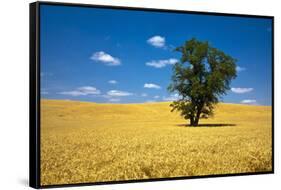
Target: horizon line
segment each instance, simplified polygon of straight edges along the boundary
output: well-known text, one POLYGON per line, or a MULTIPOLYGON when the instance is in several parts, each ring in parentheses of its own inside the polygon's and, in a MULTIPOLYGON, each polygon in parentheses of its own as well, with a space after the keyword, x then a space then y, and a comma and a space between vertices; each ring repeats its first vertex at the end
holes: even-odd
MULTIPOLYGON (((59 101, 65 101, 78 102, 87 103, 104 104, 109 104, 122 105, 139 104, 147 104, 164 103, 171 103, 174 101, 163 101, 147 102, 133 102, 129 103, 113 102, 98 102, 82 100, 63 99, 59 99, 45 98, 40 98, 40 101, 44 100, 59 101)), ((263 106, 272 107, 272 105, 253 104, 234 103, 232 102, 219 102, 216 104, 229 104, 236 105, 253 106, 263 106)))

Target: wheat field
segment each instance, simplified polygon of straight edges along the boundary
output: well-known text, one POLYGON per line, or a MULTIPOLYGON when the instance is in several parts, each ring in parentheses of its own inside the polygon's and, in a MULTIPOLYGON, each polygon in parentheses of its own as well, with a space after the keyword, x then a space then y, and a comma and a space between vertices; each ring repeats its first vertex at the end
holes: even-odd
POLYGON ((233 104, 217 104, 215 111, 215 116, 207 120, 200 120, 201 127, 185 127, 186 122, 177 112, 170 113, 169 102, 134 104, 103 104, 61 100, 41 100, 41 185, 48 185, 127 180, 174 177, 181 176, 195 176, 204 175, 272 171, 272 155, 271 106, 256 106, 233 104))

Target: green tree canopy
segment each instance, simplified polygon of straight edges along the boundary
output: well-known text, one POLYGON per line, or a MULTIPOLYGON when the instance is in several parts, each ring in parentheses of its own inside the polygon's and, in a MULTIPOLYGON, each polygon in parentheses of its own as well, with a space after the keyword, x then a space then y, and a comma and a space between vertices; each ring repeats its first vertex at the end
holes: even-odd
POLYGON ((182 54, 180 61, 173 66, 173 70, 172 81, 168 88, 169 92, 178 93, 180 98, 171 104, 172 111, 176 110, 180 112, 183 117, 190 120, 190 126, 197 126, 200 118, 207 118, 213 115, 214 104, 218 103, 219 99, 226 94, 226 91, 230 89, 230 83, 232 79, 236 78, 236 60, 222 51, 210 46, 208 42, 201 42, 194 38, 188 41, 187 41, 181 46, 175 49, 182 54))

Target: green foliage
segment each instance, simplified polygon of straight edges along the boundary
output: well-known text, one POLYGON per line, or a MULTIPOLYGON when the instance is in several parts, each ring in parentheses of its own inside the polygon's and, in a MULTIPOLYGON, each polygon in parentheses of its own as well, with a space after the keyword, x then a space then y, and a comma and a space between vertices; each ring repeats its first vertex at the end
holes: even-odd
POLYGON ((180 99, 171 103, 172 111, 176 110, 181 112, 181 115, 186 119, 190 119, 190 125, 194 126, 198 125, 199 118, 207 118, 213 115, 214 104, 218 103, 219 99, 226 94, 226 91, 230 89, 230 81, 236 77, 236 60, 223 52, 215 48, 210 46, 208 42, 201 42, 194 38, 185 42, 184 45, 174 49, 182 54, 180 62, 176 63, 173 68, 172 82, 167 89, 171 92, 175 92, 180 95, 180 99))

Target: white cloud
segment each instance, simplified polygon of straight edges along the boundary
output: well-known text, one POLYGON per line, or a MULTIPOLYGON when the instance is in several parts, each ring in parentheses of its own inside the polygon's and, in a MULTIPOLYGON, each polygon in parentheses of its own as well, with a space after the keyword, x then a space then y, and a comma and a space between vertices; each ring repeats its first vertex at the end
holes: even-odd
POLYGON ((107 92, 107 95, 110 96, 122 97, 123 96, 130 96, 134 94, 129 92, 123 91, 115 90, 111 90, 107 92))
POLYGON ((142 93, 141 95, 142 97, 146 97, 149 96, 145 93, 142 93))
POLYGON ((59 94, 63 95, 78 96, 86 95, 86 94, 79 91, 73 90, 75 91, 67 91, 59 92, 59 94))
POLYGON ((173 65, 178 62, 178 60, 174 58, 169 58, 171 59, 161 60, 156 60, 158 61, 154 60, 150 61, 151 62, 146 62, 146 65, 149 66, 157 68, 162 68, 168 65, 173 65))
POLYGON ((152 98, 157 99, 160 97, 160 96, 157 95, 152 98))
POLYGON ((120 102, 120 99, 116 98, 112 98, 108 100, 111 102, 120 102))
POLYGON ((144 88, 148 88, 161 89, 161 87, 159 85, 151 83, 145 83, 144 86, 144 88))
POLYGON ((106 53, 102 51, 98 51, 100 52, 96 52, 89 58, 92 60, 96 61, 101 62, 109 66, 117 66, 121 64, 121 62, 118 58, 114 57, 109 54, 106 53))
POLYGON ((154 36, 148 39, 147 42, 148 43, 153 46, 159 48, 165 47, 165 37, 162 37, 158 35, 157 35, 155 36, 154 36))
POLYGON ((175 101, 180 99, 180 98, 179 94, 173 94, 168 97, 163 97, 163 101, 175 101))
POLYGON ((92 95, 96 95, 100 94, 100 90, 96 89, 95 87, 89 86, 83 86, 71 91, 66 91, 60 92, 58 93, 64 95, 77 96, 81 96, 92 95))
POLYGON ((245 71, 246 69, 246 68, 238 66, 236 68, 237 73, 238 72, 245 71))
POLYGON ((112 84, 116 84, 119 83, 115 80, 109 80, 108 83, 112 84))
POLYGON ((248 104, 255 104, 258 102, 256 100, 252 99, 247 99, 243 100, 239 103, 248 104))
POLYGON ((254 90, 253 88, 231 88, 231 91, 235 93, 241 94, 250 92, 254 90))
POLYGON ((82 92, 88 94, 86 95, 91 94, 100 94, 100 90, 96 89, 95 87, 89 86, 82 86, 84 87, 79 87, 78 90, 82 92))

